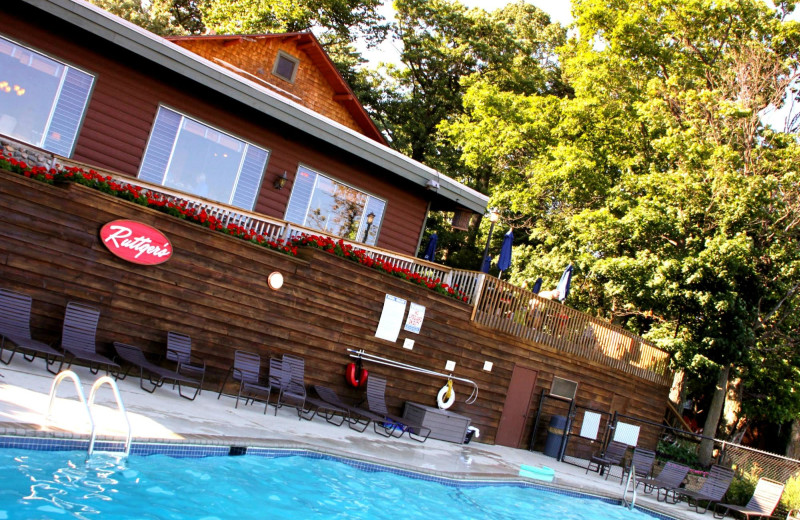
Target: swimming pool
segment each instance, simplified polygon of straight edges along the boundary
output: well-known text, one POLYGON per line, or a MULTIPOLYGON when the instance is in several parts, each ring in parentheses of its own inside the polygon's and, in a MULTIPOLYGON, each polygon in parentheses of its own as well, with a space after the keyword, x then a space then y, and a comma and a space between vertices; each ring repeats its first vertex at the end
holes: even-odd
POLYGON ((612 520, 649 520, 655 517, 640 511, 632 511, 605 500, 595 499, 569 492, 552 492, 538 487, 511 483, 459 482, 433 477, 409 478, 408 472, 393 470, 381 471, 379 466, 338 459, 324 455, 301 456, 290 452, 276 456, 277 450, 263 450, 262 455, 191 458, 176 458, 165 455, 133 456, 121 463, 112 458, 99 456, 86 463, 86 451, 41 451, 18 449, 0 449, 0 475, 4 476, 0 496, 0 520, 17 518, 214 519, 372 519, 403 520, 447 518, 462 519, 497 519, 526 518, 548 520, 584 520, 600 518, 612 520))

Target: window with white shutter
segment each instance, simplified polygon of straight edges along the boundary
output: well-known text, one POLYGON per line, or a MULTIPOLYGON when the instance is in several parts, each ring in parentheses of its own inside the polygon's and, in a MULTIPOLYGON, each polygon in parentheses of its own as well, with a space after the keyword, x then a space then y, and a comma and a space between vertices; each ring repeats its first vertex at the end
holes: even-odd
POLYGON ((386 205, 385 201, 374 196, 328 177, 305 167, 301 166, 298 170, 285 216, 285 220, 332 235, 371 245, 376 244, 386 205))
POLYGON ((256 201, 269 155, 268 151, 168 108, 161 106, 157 114, 139 173, 140 179, 252 211, 256 201))
POLYGON ((0 36, 0 133, 29 144, 66 157, 72 156, 79 129, 84 117, 94 80, 92 75, 39 53, 0 36))

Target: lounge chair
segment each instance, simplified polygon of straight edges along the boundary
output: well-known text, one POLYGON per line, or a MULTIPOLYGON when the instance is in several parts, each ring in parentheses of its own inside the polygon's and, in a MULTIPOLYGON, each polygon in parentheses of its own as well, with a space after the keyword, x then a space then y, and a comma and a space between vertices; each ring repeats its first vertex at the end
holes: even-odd
POLYGON ((218 399, 221 397, 226 383, 230 377, 235 381, 239 381, 239 387, 235 407, 238 408, 238 402, 243 395, 246 399, 245 405, 251 401, 255 401, 255 397, 263 398, 265 402, 265 406, 264 413, 266 414, 272 387, 270 383, 263 385, 260 380, 260 355, 253 353, 239 350, 235 350, 234 363, 229 370, 220 388, 218 399))
POLYGON ((688 473, 690 468, 687 466, 673 462, 668 462, 657 476, 653 478, 645 478, 637 481, 637 484, 641 483, 643 486, 644 493, 649 494, 656 489, 658 501, 663 501, 662 491, 666 494, 667 490, 679 487, 688 473))
POLYGON ((166 359, 177 363, 176 371, 183 376, 200 381, 200 387, 198 390, 198 394, 202 392, 202 387, 206 369, 206 364, 204 360, 197 359, 195 363, 192 362, 192 355, 191 338, 187 335, 169 330, 167 338, 167 344, 166 359))
POLYGON ((766 518, 771 517, 781 498, 785 486, 783 483, 764 478, 760 478, 757 483, 753 495, 746 506, 742 506, 720 503, 715 504, 714 511, 714 517, 719 518, 723 518, 729 513, 734 513, 747 519, 754 518, 766 518))
POLYGON ((366 401, 368 410, 373 413, 384 417, 383 425, 396 425, 395 431, 400 431, 400 437, 403 433, 407 432, 410 438, 419 442, 425 442, 430 434, 431 429, 413 421, 393 415, 389 413, 385 403, 385 391, 386 383, 385 379, 371 375, 367 380, 367 394, 366 401))
POLYGON ((601 476, 605 470, 605 478, 607 479, 611 471, 611 467, 615 465, 621 465, 629 445, 615 441, 610 441, 602 455, 593 455, 590 460, 586 472, 587 474, 590 470, 597 471, 601 476))
POLYGON ((121 380, 125 379, 132 368, 137 367, 140 373, 140 388, 152 394, 157 388, 162 387, 165 381, 171 381, 178 386, 180 396, 189 400, 194 400, 198 394, 200 389, 200 381, 183 375, 175 371, 160 366, 147 360, 144 354, 140 348, 135 346, 118 342, 114 342, 114 347, 120 358, 128 364, 128 368, 123 372, 118 373, 117 378, 121 380), (187 384, 195 387, 194 395, 190 396, 182 394, 182 384, 187 384), (151 388, 145 387, 145 372, 147 372, 149 381, 152 386, 151 388))
POLYGON ((57 360, 61 361, 59 368, 63 365, 64 355, 45 343, 32 339, 30 329, 32 298, 27 295, 0 288, 0 361, 7 365, 11 362, 16 352, 20 351, 25 359, 30 362, 36 358, 37 353, 45 358, 47 370, 55 375, 59 371, 52 368, 57 360), (1 357, 3 349, 10 350, 11 354, 6 360, 1 357))
MULTIPOLYGON (((341 426, 345 421, 349 421, 350 413, 346 408, 331 403, 320 398, 316 398, 307 394, 305 401, 305 409, 302 411, 298 410, 300 418, 311 421, 316 416, 323 417, 327 422, 336 426, 341 426)), ((315 386, 315 390, 319 396, 319 391, 315 386)))
MULTIPOLYGON (((363 432, 372 420, 382 421, 382 417, 352 405, 345 402, 331 389, 325 386, 319 385, 314 385, 314 389, 319 397, 319 401, 327 408, 328 407, 333 410, 346 412, 347 416, 346 420, 350 428, 359 432, 363 432)), ((382 433, 385 437, 390 435, 393 428, 387 431, 389 435, 382 433)), ((316 400, 312 398, 311 400, 312 406, 316 400)), ((376 432, 378 431, 376 425, 376 432)))
POLYGON ((283 355, 282 360, 270 360, 270 377, 273 388, 278 387, 278 396, 275 405, 275 416, 279 408, 290 402, 297 409, 299 417, 302 417, 305 410, 306 391, 304 381, 304 360, 298 357, 287 355, 283 355), (280 372, 280 376, 273 374, 273 370, 280 372))
POLYGON ((705 513, 711 505, 722 500, 730 485, 734 476, 733 470, 716 465, 710 468, 709 474, 700 490, 696 491, 692 491, 684 488, 674 488, 666 491, 665 501, 669 503, 677 503, 680 499, 685 498, 689 506, 694 508, 696 512, 701 513, 700 509, 700 502, 707 503, 701 512, 705 513))
POLYGON ((75 360, 86 361, 92 374, 97 374, 100 368, 105 366, 107 374, 112 369, 116 370, 120 367, 110 359, 96 352, 96 332, 100 315, 100 311, 90 306, 72 301, 67 303, 63 327, 61 347, 68 359, 68 369, 75 360))
POLYGON ((649 478, 655 460, 656 454, 654 451, 643 449, 644 448, 635 447, 630 461, 624 468, 621 481, 624 481, 626 476, 630 473, 631 467, 633 467, 635 471, 635 475, 638 485, 638 479, 649 478))

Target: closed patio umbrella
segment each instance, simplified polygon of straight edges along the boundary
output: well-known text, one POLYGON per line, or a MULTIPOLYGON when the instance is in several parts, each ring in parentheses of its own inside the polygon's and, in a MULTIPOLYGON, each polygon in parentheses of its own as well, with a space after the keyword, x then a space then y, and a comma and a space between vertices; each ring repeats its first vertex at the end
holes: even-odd
POLYGON ((573 265, 569 264, 565 270, 558 284, 557 289, 559 293, 559 301, 564 302, 568 295, 570 290, 571 277, 573 272, 573 265))
POLYGON ((534 294, 538 294, 541 290, 542 285, 543 281, 541 277, 539 277, 535 282, 531 290, 534 294))
POLYGON ((487 255, 483 264, 481 267, 481 271, 485 273, 488 273, 490 268, 492 259, 491 255, 487 255))
POLYGON ((435 255, 438 239, 438 234, 434 231, 431 236, 425 251, 422 258, 429 261, 433 262, 435 259, 435 255))
POLYGON ((513 239, 513 233, 511 229, 505 234, 501 248, 500 255, 498 259, 498 268, 501 274, 511 266, 511 262, 513 239))

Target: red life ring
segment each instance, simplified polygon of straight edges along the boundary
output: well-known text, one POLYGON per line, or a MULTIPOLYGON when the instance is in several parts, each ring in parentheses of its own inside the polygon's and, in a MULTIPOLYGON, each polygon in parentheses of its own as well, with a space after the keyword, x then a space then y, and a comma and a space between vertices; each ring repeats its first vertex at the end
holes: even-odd
POLYGON ((349 363, 346 368, 346 379, 347 383, 356 388, 363 387, 366 383, 368 376, 368 371, 364 368, 358 366, 354 363, 349 363))

